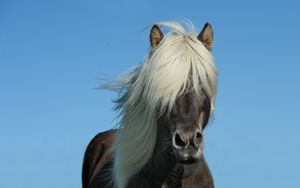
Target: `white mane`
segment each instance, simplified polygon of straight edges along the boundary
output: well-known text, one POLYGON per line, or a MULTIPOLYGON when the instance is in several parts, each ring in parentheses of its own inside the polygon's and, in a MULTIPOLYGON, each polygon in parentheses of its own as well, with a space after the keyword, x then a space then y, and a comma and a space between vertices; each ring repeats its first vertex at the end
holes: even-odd
POLYGON ((120 111, 119 132, 115 154, 113 170, 113 180, 118 188, 125 188, 130 178, 140 170, 151 157, 155 146, 157 131, 157 113, 172 109, 172 107, 177 97, 185 91, 189 84, 193 87, 200 100, 201 89, 204 89, 213 102, 216 94, 216 83, 217 73, 213 57, 210 52, 197 38, 198 32, 195 32, 194 27, 190 24, 188 24, 190 32, 186 32, 183 26, 177 23, 171 22, 158 23, 159 26, 164 26, 171 29, 164 37, 155 50, 145 59, 144 63, 131 72, 104 86, 111 89, 123 88, 123 95, 117 102, 117 107, 120 111))

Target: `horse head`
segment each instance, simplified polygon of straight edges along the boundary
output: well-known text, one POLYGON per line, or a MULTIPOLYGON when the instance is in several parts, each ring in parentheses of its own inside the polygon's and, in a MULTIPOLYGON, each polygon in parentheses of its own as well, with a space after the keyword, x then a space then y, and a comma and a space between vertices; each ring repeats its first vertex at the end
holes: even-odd
MULTIPOLYGON (((171 152, 170 153, 174 154, 178 162, 185 164, 189 164, 197 162, 201 158, 203 147, 203 131, 208 122, 211 112, 211 104, 212 100, 203 88, 197 93, 194 89, 192 82, 192 73, 190 73, 187 84, 187 88, 177 97, 171 110, 166 110, 158 119, 158 140, 159 136, 168 141, 171 152)), ((211 26, 207 22, 197 38, 209 51, 212 49, 213 34, 211 26)), ((150 41, 153 53, 159 47, 159 43, 162 41, 164 36, 158 25, 154 25, 151 30, 150 35, 150 41)))

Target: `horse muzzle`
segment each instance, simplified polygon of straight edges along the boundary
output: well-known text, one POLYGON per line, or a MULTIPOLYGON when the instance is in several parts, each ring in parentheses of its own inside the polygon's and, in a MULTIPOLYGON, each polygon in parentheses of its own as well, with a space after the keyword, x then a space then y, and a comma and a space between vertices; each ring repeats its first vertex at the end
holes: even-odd
POLYGON ((178 162, 185 164, 191 164, 196 162, 201 158, 203 146, 203 135, 201 131, 198 130, 192 133, 175 131, 172 141, 173 146, 175 154, 177 158, 178 162))

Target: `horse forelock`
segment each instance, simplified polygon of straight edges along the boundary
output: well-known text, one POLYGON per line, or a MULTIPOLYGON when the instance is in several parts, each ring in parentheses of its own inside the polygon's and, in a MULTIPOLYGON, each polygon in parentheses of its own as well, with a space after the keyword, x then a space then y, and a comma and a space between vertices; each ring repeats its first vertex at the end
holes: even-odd
POLYGON ((123 94, 117 102, 117 107, 120 111, 119 132, 115 155, 113 170, 113 177, 117 188, 121 188, 125 187, 129 179, 141 169, 152 156, 156 141, 157 127, 157 112, 162 112, 172 109, 177 97, 185 92, 187 88, 192 87, 199 99, 203 89, 213 102, 216 94, 216 85, 217 71, 215 66, 214 59, 210 52, 197 38, 197 34, 194 30, 192 25, 190 25, 190 32, 186 32, 183 26, 174 22, 162 22, 157 24, 171 29, 165 36, 157 47, 145 60, 145 62, 131 72, 120 77, 116 81, 106 85, 107 88, 119 88, 123 89, 123 94))

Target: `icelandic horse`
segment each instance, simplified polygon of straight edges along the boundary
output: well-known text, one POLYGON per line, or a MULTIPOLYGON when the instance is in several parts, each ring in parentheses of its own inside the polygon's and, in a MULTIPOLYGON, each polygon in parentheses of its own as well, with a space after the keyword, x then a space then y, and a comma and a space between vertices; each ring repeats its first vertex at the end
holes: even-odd
POLYGON ((143 63, 130 72, 117 78, 103 87, 110 89, 119 89, 120 97, 116 102, 116 108, 119 113, 119 128, 97 134, 88 145, 84 157, 82 175, 83 188, 103 188, 107 187, 130 188, 214 188, 213 179, 203 154, 203 131, 208 123, 214 108, 214 102, 216 94, 217 76, 217 71, 211 51, 213 39, 213 32, 210 24, 206 23, 200 33, 196 32, 193 26, 189 22, 190 31, 186 32, 185 27, 175 22, 161 22, 152 27, 150 34, 151 51, 143 63), (166 28, 165 33, 160 30, 166 28))

